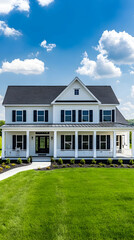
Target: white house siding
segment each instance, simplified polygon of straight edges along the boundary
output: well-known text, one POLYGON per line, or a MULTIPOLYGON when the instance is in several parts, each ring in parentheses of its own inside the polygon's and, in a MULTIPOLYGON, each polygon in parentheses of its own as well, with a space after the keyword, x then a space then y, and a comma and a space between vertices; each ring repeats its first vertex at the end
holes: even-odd
MULTIPOLYGON (((11 107, 7 106, 9 107, 5 107, 5 114, 6 124, 18 124, 18 125, 22 123, 20 122, 12 122, 12 111, 14 110, 18 111, 16 110, 26 110, 27 114, 26 115, 26 124, 29 124, 34 123, 33 120, 33 111, 36 110, 44 110, 42 111, 48 110, 49 112, 49 120, 48 118, 49 123, 52 123, 53 121, 53 113, 52 106, 48 107, 50 106, 35 106, 35 107, 33 106, 29 107, 25 106, 21 107, 23 106, 16 106, 18 107, 14 106, 11 107)), ((38 124, 42 124, 42 122, 38 122, 38 124)))

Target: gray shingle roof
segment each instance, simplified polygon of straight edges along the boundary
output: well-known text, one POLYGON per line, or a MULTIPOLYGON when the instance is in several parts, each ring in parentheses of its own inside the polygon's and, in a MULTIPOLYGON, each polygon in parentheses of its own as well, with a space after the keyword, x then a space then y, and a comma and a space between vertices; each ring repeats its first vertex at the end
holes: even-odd
MULTIPOLYGON (((6 93, 3 103, 4 104, 51 104, 51 102, 68 86, 9 86, 6 93)), ((119 103, 111 87, 109 86, 87 86, 87 87, 96 98, 103 104, 119 104, 119 103)))
POLYGON ((125 124, 129 125, 128 122, 121 113, 117 107, 116 109, 116 122, 119 123, 125 124))

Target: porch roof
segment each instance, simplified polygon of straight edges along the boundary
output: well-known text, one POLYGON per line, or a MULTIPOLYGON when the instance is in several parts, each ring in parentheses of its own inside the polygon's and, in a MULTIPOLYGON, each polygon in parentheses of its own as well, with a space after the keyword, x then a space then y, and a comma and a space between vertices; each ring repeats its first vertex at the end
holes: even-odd
POLYGON ((48 128, 54 130, 52 131, 57 130, 61 128, 68 129, 68 128, 70 129, 74 128, 79 129, 77 128, 81 129, 81 130, 86 128, 87 129, 89 128, 90 130, 103 129, 108 130, 113 129, 121 129, 134 130, 134 126, 133 125, 117 123, 111 123, 113 122, 109 123, 101 123, 93 124, 95 123, 87 124, 82 123, 76 124, 78 123, 68 124, 35 124, 24 124, 20 125, 16 124, 8 124, 3 126, 2 129, 14 129, 20 130, 20 128, 24 130, 25 129, 23 128, 32 130, 32 127, 35 131, 37 128, 42 129, 46 129, 48 128))

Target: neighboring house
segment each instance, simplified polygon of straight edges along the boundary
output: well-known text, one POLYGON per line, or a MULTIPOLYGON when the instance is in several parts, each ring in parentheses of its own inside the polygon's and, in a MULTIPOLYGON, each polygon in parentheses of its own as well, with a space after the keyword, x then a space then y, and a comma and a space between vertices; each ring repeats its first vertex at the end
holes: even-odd
POLYGON ((108 158, 108 157, 115 158, 123 157, 127 158, 134 157, 134 143, 131 151, 129 144, 129 134, 132 130, 132 135, 134 140, 134 128, 127 124, 127 122, 120 112, 117 107, 119 103, 111 87, 109 86, 85 86, 77 77, 67 86, 9 86, 6 93, 3 103, 5 110, 5 118, 6 122, 2 129, 2 158, 27 158, 30 156, 36 157, 41 156, 54 156, 54 158, 108 158))

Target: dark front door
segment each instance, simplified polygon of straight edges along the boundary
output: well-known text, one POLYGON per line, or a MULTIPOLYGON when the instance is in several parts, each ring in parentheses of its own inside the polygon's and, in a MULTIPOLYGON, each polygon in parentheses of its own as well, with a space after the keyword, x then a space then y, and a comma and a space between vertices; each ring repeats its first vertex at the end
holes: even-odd
POLYGON ((49 136, 36 136, 36 153, 49 153, 49 136))

